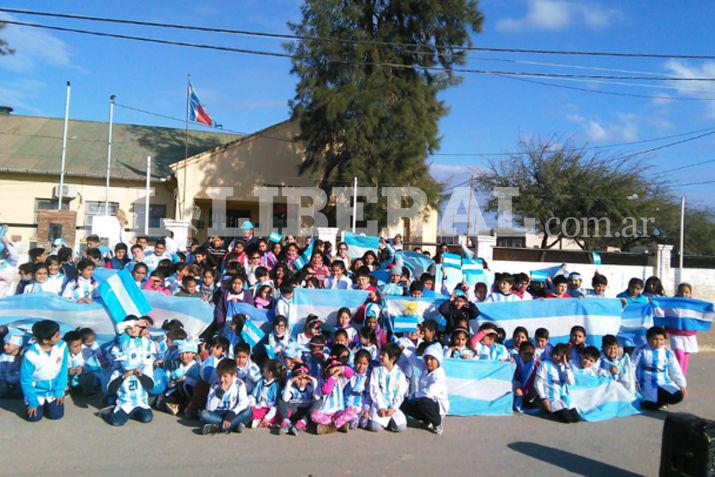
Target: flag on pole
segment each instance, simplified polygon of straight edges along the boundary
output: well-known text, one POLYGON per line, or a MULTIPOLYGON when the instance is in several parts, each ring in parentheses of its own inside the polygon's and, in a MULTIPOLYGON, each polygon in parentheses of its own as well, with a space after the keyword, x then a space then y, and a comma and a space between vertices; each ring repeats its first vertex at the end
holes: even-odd
POLYGON ((306 265, 310 262, 313 251, 314 240, 315 239, 311 238, 310 243, 303 253, 303 254, 298 257, 294 262, 295 271, 299 271, 306 265))
POLYGON ((269 237, 269 241, 276 243, 279 243, 283 237, 282 234, 281 234, 277 232, 271 232, 270 236, 269 237))
POLYGON ((379 236, 368 236, 360 235, 345 231, 343 236, 343 240, 348 247, 348 254, 351 259, 362 257, 366 252, 371 250, 376 253, 379 250, 380 240, 379 236))
POLYGON ((119 272, 110 277, 99 285, 99 293, 112 319, 117 323, 122 322, 127 315, 134 315, 138 317, 148 314, 152 309, 144 295, 135 282, 129 270, 125 268, 119 272))
POLYGON ((544 269, 536 270, 531 270, 531 277, 532 281, 546 282, 547 278, 552 279, 558 274, 565 273, 565 264, 561 264, 561 265, 550 267, 544 269))
POLYGON ((189 121, 196 122, 215 127, 219 127, 208 113, 202 104, 190 81, 189 84, 189 121))
POLYGON ((253 348, 254 346, 262 340, 265 334, 262 330, 258 324, 254 323, 254 321, 249 319, 244 324, 243 329, 241 333, 242 338, 253 348))
POLYGON ((446 267, 450 268, 461 269, 462 265, 462 259, 460 255, 449 253, 443 253, 442 256, 442 264, 446 267))

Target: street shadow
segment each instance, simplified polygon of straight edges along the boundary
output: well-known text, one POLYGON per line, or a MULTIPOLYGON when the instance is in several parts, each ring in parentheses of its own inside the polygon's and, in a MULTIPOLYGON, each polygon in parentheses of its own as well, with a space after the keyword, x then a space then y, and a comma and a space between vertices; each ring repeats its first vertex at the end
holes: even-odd
POLYGON ((663 421, 667 418, 666 417, 670 414, 668 411, 662 410, 658 410, 660 411, 646 411, 641 414, 641 416, 647 417, 658 420, 663 421))
POLYGON ((13 413, 17 416, 23 420, 27 420, 27 416, 24 404, 23 399, 0 399, 0 409, 9 412, 13 413))
POLYGON ((546 463, 559 467, 573 474, 587 476, 600 475, 612 477, 640 477, 640 475, 596 460, 566 451, 546 446, 531 442, 514 442, 507 445, 510 449, 546 463))

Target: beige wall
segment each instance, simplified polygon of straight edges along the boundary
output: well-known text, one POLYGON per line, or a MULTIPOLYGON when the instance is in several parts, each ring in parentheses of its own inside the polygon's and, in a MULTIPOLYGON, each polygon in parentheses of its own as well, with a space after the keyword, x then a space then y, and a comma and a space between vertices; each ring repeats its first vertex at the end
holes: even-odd
MULTIPOLYGON (((35 240, 36 231, 35 222, 35 209, 36 199, 53 199, 53 188, 59 182, 57 177, 36 175, 1 173, 0 178, 0 223, 9 223, 9 236, 20 236, 22 241, 35 240)), ((143 230, 144 183, 124 181, 111 183, 109 201, 118 203, 120 209, 124 210, 129 221, 127 236, 132 239, 136 226, 143 230)), ((69 203, 69 209, 77 212, 78 224, 77 236, 80 241, 89 233, 89 229, 84 230, 85 208, 88 201, 104 201, 105 197, 104 181, 100 179, 86 179, 71 177, 65 177, 65 184, 77 187, 77 195, 69 203)), ((173 193, 171 183, 152 183, 155 191, 150 203, 167 205, 167 216, 172 217, 174 212, 173 193)))

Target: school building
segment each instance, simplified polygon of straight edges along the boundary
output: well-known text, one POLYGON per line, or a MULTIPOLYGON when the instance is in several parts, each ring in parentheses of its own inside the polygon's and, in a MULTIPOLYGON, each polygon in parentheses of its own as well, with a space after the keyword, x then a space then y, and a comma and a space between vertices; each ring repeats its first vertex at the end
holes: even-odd
MULTIPOLYGON (((253 194, 255 186, 285 187, 318 185, 309 175, 298 173, 303 157, 302 145, 294 139, 298 131, 296 122, 284 121, 252 134, 245 135, 189 130, 189 158, 184 161, 185 129, 180 129, 117 123, 113 124, 112 155, 108 196, 109 213, 125 216, 124 235, 128 241, 143 233, 145 221, 145 187, 148 155, 152 157, 150 183, 153 192, 148 213, 150 228, 162 227, 163 219, 182 219, 190 222, 190 235, 201 240, 206 238, 215 216, 228 227, 237 227, 247 218, 260 226, 258 198, 253 194), (227 195, 225 188, 233 188, 226 200, 225 214, 219 215, 212 210, 212 197, 227 195)), ((12 114, 12 108, 0 106, 0 224, 8 224, 10 240, 42 245, 60 234, 75 246, 82 244, 91 231, 94 217, 105 215, 106 173, 108 126, 106 122, 69 120, 61 213, 45 211, 58 209, 63 119, 12 114)), ((429 209, 411 220, 405 219, 388 227, 388 234, 402 233, 405 238, 420 242, 436 242, 437 212, 429 209)), ((285 226, 289 211, 284 198, 277 197, 273 207, 274 227, 285 226)))

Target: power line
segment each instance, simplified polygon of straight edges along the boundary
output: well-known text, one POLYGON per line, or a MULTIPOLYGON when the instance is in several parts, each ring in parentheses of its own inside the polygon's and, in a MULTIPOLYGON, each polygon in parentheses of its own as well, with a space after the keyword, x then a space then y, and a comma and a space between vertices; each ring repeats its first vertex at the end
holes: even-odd
MULTIPOLYGON (((411 65, 387 62, 355 62, 355 64, 370 66, 379 66, 400 69, 420 69, 429 71, 466 73, 513 77, 536 77, 560 79, 570 78, 575 79, 589 79, 657 81, 715 81, 715 77, 702 77, 690 78, 666 76, 635 76, 613 75, 597 75, 561 73, 492 70, 468 68, 449 68, 421 65, 411 65)), ((23 22, 19 22, 12 20, 3 20, 4 23, 15 25, 98 36, 132 40, 171 45, 232 52, 237 53, 286 58, 293 58, 293 56, 285 53, 223 46, 162 39, 96 31, 23 22)), ((352 63, 347 61, 334 61, 332 63, 352 63)))
POLYGON ((707 181, 696 182, 684 183, 680 183, 672 184, 673 187, 677 186, 678 187, 683 187, 697 185, 702 185, 715 183, 715 180, 709 180, 707 181))
POLYGON ((279 39, 288 39, 306 41, 322 41, 355 44, 362 44, 419 48, 425 48, 433 50, 457 49, 467 51, 477 51, 540 54, 557 55, 602 56, 638 58, 683 59, 711 60, 715 59, 715 55, 706 55, 663 53, 644 53, 573 50, 530 49, 520 48, 479 47, 455 45, 439 45, 369 40, 350 40, 331 37, 315 37, 245 30, 165 23, 71 14, 6 8, 0 8, 1 12, 82 20, 156 27, 199 31, 232 34, 279 39))
POLYGON ((659 175, 660 174, 677 171, 689 168, 707 164, 715 162, 715 159, 710 159, 712 160, 707 160, 694 163, 662 171, 658 171, 659 175))

